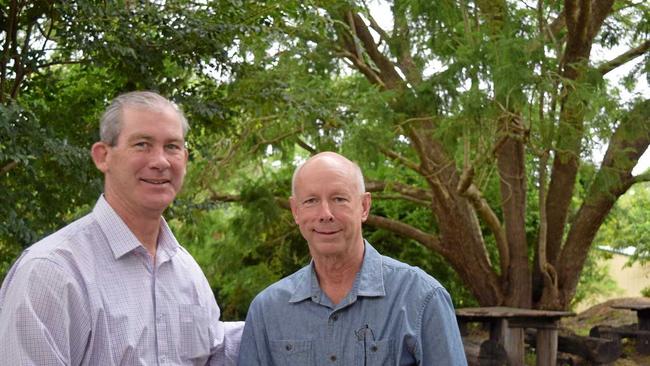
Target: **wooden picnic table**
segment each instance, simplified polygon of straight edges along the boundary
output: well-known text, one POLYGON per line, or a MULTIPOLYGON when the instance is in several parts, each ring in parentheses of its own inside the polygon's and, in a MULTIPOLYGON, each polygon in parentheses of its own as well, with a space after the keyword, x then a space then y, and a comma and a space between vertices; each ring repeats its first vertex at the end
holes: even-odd
POLYGON ((500 307, 485 307, 461 308, 456 310, 456 315, 461 328, 465 327, 466 323, 475 322, 489 323, 490 327, 490 340, 494 341, 503 346, 506 352, 509 364, 514 365, 523 365, 525 348, 524 341, 524 328, 537 328, 536 353, 537 366, 555 366, 557 362, 558 330, 559 320, 563 317, 576 315, 574 313, 565 311, 553 311, 517 308, 500 307))
MULTIPOLYGON (((640 298, 635 298, 633 299, 629 299, 618 302, 611 306, 611 308, 632 310, 637 313, 638 325, 638 330, 646 331, 650 331, 650 299, 640 298)), ((650 354, 650 336, 646 335, 640 335, 637 339, 637 352, 644 354, 650 354)))

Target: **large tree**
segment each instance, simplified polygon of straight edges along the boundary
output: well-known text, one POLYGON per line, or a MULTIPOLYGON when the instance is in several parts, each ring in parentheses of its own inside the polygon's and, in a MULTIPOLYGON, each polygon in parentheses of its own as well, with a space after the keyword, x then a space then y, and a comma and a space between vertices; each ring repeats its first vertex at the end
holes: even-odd
POLYGON ((298 157, 324 150, 340 150, 359 161, 367 175, 369 189, 380 203, 366 224, 410 240, 400 242, 426 247, 446 260, 479 304, 560 309, 569 307, 595 235, 617 199, 636 183, 649 180, 648 173, 633 177, 631 171, 650 143, 649 101, 641 95, 626 104, 603 76, 644 54, 645 60, 628 78, 628 84, 648 69, 648 5, 643 2, 586 0, 574 1, 391 1, 393 28, 383 30, 364 1, 331 1, 248 3, 251 20, 261 25, 258 33, 241 35, 236 53, 243 61, 226 93, 239 112, 231 119, 235 127, 205 155, 192 182, 202 183, 208 193, 201 202, 262 199, 247 192, 239 196, 241 181, 234 172, 263 177, 269 194, 287 182, 287 173, 298 157), (591 58, 594 46, 610 50, 615 45, 628 48, 609 60, 595 63, 591 58), (589 161, 594 139, 608 146, 599 168, 589 161), (405 202, 409 212, 387 209, 381 201, 405 202), (428 218, 413 218, 412 212, 427 213, 428 218), (283 163, 274 169, 273 159, 283 163), (257 156, 260 165, 250 165, 257 156))
MULTIPOLYGON (((363 1, 169 1, 161 2, 35 1, 11 0, 2 2, 0 80, 0 256, 12 259, 20 248, 69 221, 96 199, 101 183, 85 152, 95 138, 97 116, 107 101, 122 90, 157 89, 182 104, 193 122, 189 181, 170 217, 186 245, 205 255, 198 258, 219 290, 245 303, 259 287, 303 265, 308 256, 304 244, 285 210, 291 171, 299 159, 321 150, 338 150, 361 162, 376 201, 365 234, 386 253, 395 254, 445 278, 457 277, 481 305, 503 304, 527 307, 565 308, 569 305, 593 238, 615 201, 634 183, 648 179, 647 175, 631 176, 631 169, 648 145, 648 101, 641 96, 626 104, 602 76, 644 54, 645 60, 624 81, 631 87, 648 66, 648 6, 643 2, 583 1, 540 1, 536 3, 505 1, 391 1, 392 28, 382 29, 363 1), (620 45, 628 48, 612 59, 596 63, 590 57, 594 45, 608 49, 620 45), (593 138, 609 146, 600 168, 588 160, 593 138), (221 205, 214 202, 238 200, 243 205, 221 205), (448 263, 456 274, 448 272, 442 262, 448 263), (236 272, 241 282, 229 281, 236 272)), ((452 288, 455 298, 462 289, 452 288)))

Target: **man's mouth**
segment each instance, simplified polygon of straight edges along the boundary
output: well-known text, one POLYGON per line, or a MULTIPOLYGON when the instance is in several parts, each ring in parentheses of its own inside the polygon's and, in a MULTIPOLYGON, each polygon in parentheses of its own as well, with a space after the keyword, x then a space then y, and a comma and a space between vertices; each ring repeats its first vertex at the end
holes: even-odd
POLYGON ((318 233, 316 234, 327 235, 332 235, 337 233, 341 231, 342 230, 318 230, 314 229, 314 232, 318 233))
POLYGON ((141 180, 147 183, 157 185, 161 185, 171 182, 167 179, 149 179, 141 178, 141 180))

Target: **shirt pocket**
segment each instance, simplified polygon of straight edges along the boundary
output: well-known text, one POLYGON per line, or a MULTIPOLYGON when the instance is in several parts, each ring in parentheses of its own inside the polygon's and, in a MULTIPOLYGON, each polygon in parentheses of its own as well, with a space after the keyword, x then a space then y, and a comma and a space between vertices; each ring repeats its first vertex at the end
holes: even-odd
POLYGON ((180 339, 180 355, 182 359, 187 360, 208 357, 210 352, 210 345, 208 313, 207 309, 198 305, 190 305, 180 304, 179 309, 180 339))
POLYGON ((271 340, 269 342, 273 363, 277 365, 296 366, 309 366, 313 364, 312 340, 277 340, 275 341, 271 340))
POLYGON ((385 366, 391 366, 396 365, 396 359, 393 339, 388 339, 384 340, 377 340, 367 341, 364 348, 363 342, 360 342, 361 347, 358 348, 358 355, 357 359, 360 365, 385 366))

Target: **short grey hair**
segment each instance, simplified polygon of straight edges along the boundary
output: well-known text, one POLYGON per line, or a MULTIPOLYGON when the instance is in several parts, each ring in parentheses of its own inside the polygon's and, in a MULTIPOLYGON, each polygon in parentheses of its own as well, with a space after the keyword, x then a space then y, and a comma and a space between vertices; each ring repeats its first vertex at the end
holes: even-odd
POLYGON ((313 156, 308 159, 302 163, 295 169, 292 177, 291 188, 291 195, 295 196, 296 181, 299 173, 306 164, 319 155, 323 154, 330 155, 334 155, 342 158, 353 166, 355 177, 357 181, 357 186, 360 194, 365 193, 365 184, 363 174, 361 169, 358 164, 354 162, 339 154, 332 152, 324 152, 313 156))
POLYGON ((176 104, 157 93, 150 91, 134 91, 122 94, 113 99, 111 103, 104 112, 100 120, 100 140, 110 146, 116 146, 121 130, 122 118, 122 113, 125 107, 130 107, 146 109, 156 111, 169 107, 173 109, 177 114, 182 126, 184 139, 189 130, 189 123, 181 110, 176 104))

